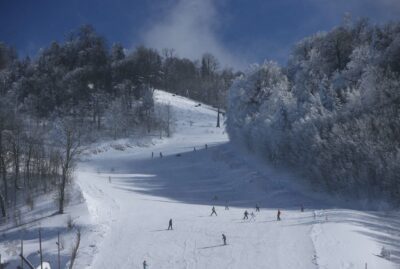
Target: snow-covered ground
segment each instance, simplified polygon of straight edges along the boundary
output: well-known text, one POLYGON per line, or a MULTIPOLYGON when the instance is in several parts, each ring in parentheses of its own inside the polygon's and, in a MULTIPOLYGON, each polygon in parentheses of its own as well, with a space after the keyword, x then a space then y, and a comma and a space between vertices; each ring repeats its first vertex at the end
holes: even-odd
MULTIPOLYGON (((18 211, 18 217, 14 217, 8 222, 4 224, 0 224, 0 249, 1 261, 8 263, 7 269, 13 269, 20 265, 20 260, 19 255, 21 251, 21 239, 23 239, 23 252, 25 257, 36 267, 40 265, 39 246, 39 228, 41 231, 42 239, 43 259, 44 263, 49 262, 56 269, 58 257, 57 249, 58 233, 60 236, 60 263, 63 268, 68 268, 72 251, 71 250, 76 240, 77 231, 81 228, 85 235, 98 226, 92 223, 86 205, 79 188, 75 185, 71 185, 68 190, 68 196, 69 204, 64 215, 55 214, 58 210, 56 200, 57 196, 55 192, 50 192, 42 195, 35 199, 34 206, 31 208, 24 204, 17 205, 18 211)), ((81 243, 83 248, 89 248, 90 242, 83 239, 81 243)), ((28 268, 26 264, 23 268, 28 268)))
POLYGON ((216 128, 216 113, 207 106, 198 106, 192 101, 163 92, 157 92, 156 96, 159 102, 170 103, 174 111, 176 120, 176 132, 172 138, 162 140, 152 146, 133 148, 122 152, 113 150, 92 157, 80 165, 78 175, 78 181, 88 205, 94 223, 99 223, 98 237, 94 236, 95 247, 93 260, 88 268, 141 268, 145 259, 151 268, 286 268, 306 269, 317 268, 365 268, 366 262, 369 268, 398 268, 399 232, 398 219, 372 212, 366 212, 344 209, 334 209, 334 201, 326 201, 319 195, 310 195, 311 191, 301 187, 290 176, 279 173, 259 163, 253 158, 234 149, 222 128, 216 128), (244 209, 253 212, 257 202, 262 208, 254 221, 243 220, 244 209), (392 250, 392 262, 378 256, 383 245, 392 250), (276 221, 277 208, 282 209, 282 221, 276 221), (167 231, 169 218, 173 219, 174 231, 167 231), (210 216, 212 205, 216 205, 218 216, 210 216), (222 232, 227 236, 227 246, 222 245, 222 232), (305 205, 305 212, 300 212, 300 204, 305 205), (230 210, 224 209, 227 202, 230 210), (163 153, 163 158, 159 158, 159 152, 163 153), (153 151, 155 158, 150 158, 153 151))
MULTIPOLYGON (((216 113, 214 109, 168 93, 156 91, 157 102, 170 103, 173 108, 176 125, 173 137, 154 140, 146 146, 127 147, 124 151, 111 148, 88 157, 81 162, 76 172, 76 178, 85 202, 69 207, 67 213, 73 215, 77 226, 81 227, 82 239, 75 268, 99 269, 142 268, 145 259, 149 268, 165 269, 196 268, 200 269, 247 268, 299 269, 328 268, 336 269, 359 268, 399 268, 400 256, 400 218, 398 212, 385 212, 356 210, 357 206, 333 198, 329 199, 302 186, 301 181, 286 173, 270 168, 255 157, 239 150, 229 143, 223 128, 216 128, 216 113), (379 257, 383 245, 391 251, 391 260, 379 257), (243 220, 244 210, 256 213, 255 220, 243 220), (278 208, 282 211, 281 221, 275 220, 278 208), (173 220, 173 231, 167 230, 169 218, 173 220), (212 206, 216 206, 217 216, 210 216, 212 206), (227 246, 222 245, 222 234, 227 235, 227 246), (255 212, 255 204, 260 204, 261 212, 255 212), (302 204, 305 208, 304 212, 299 211, 302 204), (227 203, 230 210, 224 210, 227 203)), ((41 225, 54 227, 49 219, 41 225)), ((49 244, 54 244, 54 234, 48 238, 49 244)), ((51 253, 46 253, 46 257, 54 257, 54 245, 51 253)), ((66 265, 69 252, 63 251, 66 265)), ((59 225, 67 220, 58 220, 59 225)))

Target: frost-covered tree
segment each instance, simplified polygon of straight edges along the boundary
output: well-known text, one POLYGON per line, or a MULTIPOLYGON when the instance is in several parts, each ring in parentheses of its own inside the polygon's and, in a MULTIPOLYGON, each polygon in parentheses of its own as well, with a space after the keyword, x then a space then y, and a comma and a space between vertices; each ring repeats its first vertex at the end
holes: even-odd
POLYGON ((241 143, 274 163, 291 167, 317 184, 325 187, 331 191, 365 195, 371 197, 379 195, 400 201, 400 182, 397 175, 400 170, 400 143, 398 138, 400 134, 399 106, 400 102, 400 72, 397 61, 400 49, 400 23, 390 23, 380 26, 373 26, 365 19, 355 22, 350 21, 326 33, 318 33, 299 42, 294 48, 287 65, 282 71, 276 64, 268 63, 255 67, 237 80, 230 89, 228 109, 228 131, 232 140, 241 143))
POLYGON ((111 103, 105 113, 105 124, 110 130, 112 134, 114 140, 116 140, 118 136, 126 135, 130 124, 134 123, 134 119, 130 118, 131 114, 127 108, 128 108, 124 102, 123 98, 118 98, 111 103))
POLYGON ((64 214, 65 201, 66 185, 70 182, 74 168, 79 157, 83 150, 85 131, 83 127, 79 125, 76 121, 69 119, 61 119, 54 122, 52 137, 58 152, 58 157, 61 163, 61 176, 60 181, 58 185, 59 190, 58 203, 58 214, 64 214))

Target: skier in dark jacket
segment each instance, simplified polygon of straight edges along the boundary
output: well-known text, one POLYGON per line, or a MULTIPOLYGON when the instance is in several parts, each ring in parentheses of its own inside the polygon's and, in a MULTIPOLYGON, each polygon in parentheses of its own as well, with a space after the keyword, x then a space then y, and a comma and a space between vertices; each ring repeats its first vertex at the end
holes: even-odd
POLYGON ((281 219, 280 217, 281 213, 281 212, 278 208, 277 216, 277 220, 280 221, 281 219))
POLYGON ((256 211, 256 212, 260 212, 260 208, 258 204, 257 203, 255 207, 256 211))
POLYGON ((217 215, 214 205, 212 208, 212 212, 210 216, 212 216, 214 213, 216 217, 217 215))
POLYGON ((248 214, 247 210, 245 210, 243 220, 248 219, 248 214))
POLYGON ((223 245, 227 245, 226 240, 226 236, 223 234, 222 233, 223 245))
POLYGON ((170 219, 169 222, 168 230, 173 230, 172 223, 172 219, 170 219))
POLYGON ((148 265, 146 261, 147 260, 144 260, 143 265, 143 269, 148 269, 148 265))

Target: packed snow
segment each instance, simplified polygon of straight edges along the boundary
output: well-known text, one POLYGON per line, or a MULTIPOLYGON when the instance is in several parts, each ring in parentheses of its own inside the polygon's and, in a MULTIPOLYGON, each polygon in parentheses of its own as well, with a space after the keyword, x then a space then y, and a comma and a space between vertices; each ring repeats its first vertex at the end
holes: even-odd
MULTIPOLYGON (((82 237, 75 268, 99 269, 120 268, 143 268, 145 260, 148 269, 213 268, 272 268, 276 269, 349 268, 399 268, 400 256, 400 215, 396 212, 388 212, 360 210, 358 205, 336 199, 309 189, 303 181, 288 173, 270 167, 257 158, 237 148, 230 143, 224 128, 216 128, 216 110, 188 99, 160 91, 155 91, 156 102, 172 105, 175 122, 175 131, 172 137, 154 138, 150 143, 123 148, 111 147, 86 157, 80 163, 76 173, 76 181, 82 194, 81 202, 68 206, 66 215, 48 217, 40 222, 43 230, 46 226, 45 256, 55 268, 55 231, 66 224, 66 216, 72 215, 76 226, 81 228, 82 237), (245 210, 256 215, 243 220, 245 210), (390 252, 390 256, 381 256, 383 246, 390 252), (173 230, 167 230, 170 218, 173 223, 173 230), (222 234, 226 235, 228 245, 223 245, 222 234), (282 212, 281 221, 277 221, 278 208, 282 212), (210 216, 213 205, 218 216, 210 216), (255 211, 256 203, 261 207, 260 213, 255 211)), ((37 260, 37 241, 34 234, 39 224, 28 224, 23 230, 33 233, 27 240, 28 249, 23 250, 37 260)), ((17 230, 4 229, 0 249, 3 255, 12 238, 18 238, 17 230)), ((69 247, 63 250, 63 268, 68 264, 69 247)), ((9 254, 7 260, 16 262, 18 258, 9 254)), ((74 234, 73 230, 66 238, 73 242, 74 234)))

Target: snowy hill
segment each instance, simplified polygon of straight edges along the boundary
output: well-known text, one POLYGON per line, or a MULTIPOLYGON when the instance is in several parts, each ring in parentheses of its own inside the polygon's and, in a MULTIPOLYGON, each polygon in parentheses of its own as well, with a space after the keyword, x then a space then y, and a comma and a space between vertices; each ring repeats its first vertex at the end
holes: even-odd
POLYGON ((255 160, 234 150, 223 129, 215 128, 217 114, 205 105, 197 106, 193 101, 163 92, 156 92, 157 101, 173 105, 177 126, 175 135, 150 147, 130 149, 124 152, 112 151, 93 157, 79 168, 78 181, 83 191, 94 221, 101 225, 100 236, 90 268, 142 268, 142 263, 145 259, 151 268, 339 268, 364 268, 366 262, 370 268, 396 268, 398 246, 388 233, 396 229, 378 213, 331 209, 336 205, 308 195, 308 190, 300 188, 290 177, 264 167, 255 160), (244 210, 253 211, 257 202, 262 208, 253 221, 242 220, 244 210), (392 249, 392 261, 377 257, 383 244, 392 249), (174 231, 166 231, 170 217, 174 220, 174 231), (279 207, 282 211, 282 222, 276 222, 276 212, 279 207), (222 246, 221 233, 227 234, 228 246, 222 246), (215 204, 218 216, 210 217, 211 208, 215 204), (300 204, 304 204, 306 212, 299 212, 300 204), (227 201, 230 210, 224 210, 227 201), (155 153, 155 159, 151 159, 151 152, 155 153), (159 158, 159 152, 163 153, 163 158, 159 158))
POLYGON ((81 227, 82 239, 75 268, 101 269, 116 268, 143 268, 143 260, 147 262, 149 269, 212 268, 271 268, 276 269, 349 268, 373 268, 399 268, 400 254, 400 218, 397 212, 381 212, 350 209, 345 203, 325 198, 300 185, 300 181, 287 174, 269 167, 231 145, 223 128, 216 128, 216 112, 211 108, 188 99, 156 90, 156 102, 171 104, 176 122, 175 133, 171 138, 155 139, 149 146, 131 147, 121 150, 112 149, 89 157, 81 162, 76 172, 76 178, 85 202, 79 208, 71 207, 66 211, 76 215, 76 223, 81 227), (391 260, 379 256, 384 245, 391 253, 391 260), (243 220, 244 210, 255 213, 255 219, 243 220), (173 230, 167 230, 169 219, 173 219, 173 230), (281 221, 276 220, 277 209, 282 211, 281 221), (217 216, 210 216, 212 205, 216 208, 217 216), (227 235, 227 246, 223 245, 222 234, 227 235), (261 207, 261 212, 254 212, 256 203, 261 207), (302 204, 305 208, 304 212, 299 211, 302 204), (81 209, 86 204, 87 210, 81 209))

